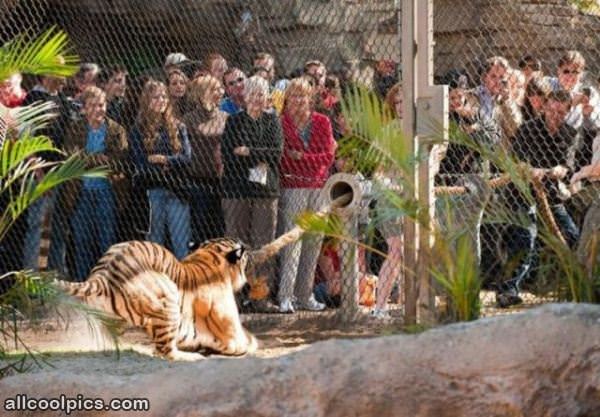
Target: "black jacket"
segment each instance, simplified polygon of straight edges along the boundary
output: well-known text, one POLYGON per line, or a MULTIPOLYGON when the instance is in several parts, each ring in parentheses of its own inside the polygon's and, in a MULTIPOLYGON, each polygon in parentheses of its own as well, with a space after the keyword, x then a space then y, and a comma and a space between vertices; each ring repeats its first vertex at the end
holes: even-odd
POLYGON ((256 121, 244 111, 228 117, 225 128, 222 145, 222 153, 224 168, 223 185, 225 198, 275 198, 279 196, 279 163, 283 148, 283 137, 280 123, 276 115, 264 112, 256 121), (268 167, 266 184, 249 181, 250 169, 259 165, 264 162, 268 167), (239 156, 234 154, 234 149, 240 146, 247 146, 250 150, 249 156, 239 156))

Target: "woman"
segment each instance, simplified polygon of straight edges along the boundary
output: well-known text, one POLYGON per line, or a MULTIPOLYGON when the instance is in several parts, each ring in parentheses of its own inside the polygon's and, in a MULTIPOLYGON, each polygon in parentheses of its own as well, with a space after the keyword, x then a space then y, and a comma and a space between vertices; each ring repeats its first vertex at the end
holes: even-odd
MULTIPOLYGON (((371 314, 378 318, 388 318, 387 304, 391 294, 394 282, 398 279, 398 285, 402 284, 403 239, 402 228, 402 220, 396 208, 383 198, 378 201, 376 207, 376 217, 378 221, 378 229, 387 243, 388 253, 380 269, 377 283, 376 302, 371 314)), ((403 95, 401 83, 398 83, 391 87, 385 98, 385 104, 400 129, 401 118, 402 120, 403 95)), ((391 189, 400 192, 397 184, 389 178, 389 173, 381 172, 375 172, 375 181, 378 186, 387 190, 391 189)))
POLYGON ((190 110, 190 104, 187 95, 189 80, 185 73, 179 69, 171 69, 168 73, 167 78, 168 84, 168 93, 174 115, 178 120, 182 120, 184 114, 190 110))
MULTIPOLYGON (((285 233, 295 226, 294 219, 300 213, 306 210, 318 210, 322 202, 320 194, 334 160, 334 156, 336 145, 333 137, 331 124, 327 116, 313 111, 314 89, 306 78, 296 78, 291 81, 285 93, 282 120, 284 139, 284 148, 280 169, 282 191, 280 199, 279 220, 279 234, 285 233)), ((313 295, 313 287, 315 271, 322 240, 321 236, 311 236, 288 246, 281 251, 281 269, 282 273, 278 297, 281 312, 294 312, 295 306, 291 303, 294 295, 298 303, 297 308, 317 311, 324 309, 325 305, 316 301, 313 295)))
POLYGON ((151 79, 145 85, 141 95, 138 118, 130 134, 130 143, 136 170, 136 179, 144 185, 148 196, 150 209, 150 228, 147 239, 165 246, 167 228, 170 236, 172 250, 176 257, 181 259, 187 254, 190 237, 190 207, 186 200, 185 173, 191 160, 191 150, 186 127, 175 119, 168 97, 166 85, 151 79))
POLYGON ((193 157, 190 168, 190 174, 188 182, 191 186, 192 204, 192 220, 193 228, 192 239, 196 244, 208 239, 224 236, 225 231, 224 219, 221 204, 222 192, 221 181, 223 173, 223 166, 221 154, 221 142, 228 114, 218 109, 224 90, 219 80, 208 74, 194 79, 189 86, 189 97, 193 110, 187 113, 183 120, 189 131, 193 157))
MULTIPOLYGON (((252 247, 257 248, 275 239, 278 200, 280 192, 279 183, 279 165, 282 149, 283 138, 279 121, 276 115, 268 112, 269 88, 268 82, 263 77, 253 76, 245 80, 244 91, 245 110, 229 117, 225 127, 222 146, 224 169, 223 183, 224 193, 223 205, 227 235, 241 239, 252 247)), ((255 273, 257 278, 266 278, 272 292, 275 287, 275 261, 268 261, 258 267, 255 273)))

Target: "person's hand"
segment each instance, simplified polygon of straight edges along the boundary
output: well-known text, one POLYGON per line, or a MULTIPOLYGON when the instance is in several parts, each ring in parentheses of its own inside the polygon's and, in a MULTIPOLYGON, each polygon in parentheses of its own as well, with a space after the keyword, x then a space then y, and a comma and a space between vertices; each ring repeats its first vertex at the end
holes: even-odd
POLYGON ((588 165, 583 167, 571 177, 570 183, 573 184, 584 179, 588 179, 591 181, 596 181, 600 179, 600 165, 596 163, 596 164, 592 165, 588 165))
POLYGON ((589 99, 585 94, 579 93, 575 93, 572 97, 572 101, 571 103, 573 107, 574 107, 580 104, 587 105, 589 99))
POLYGON ((233 149, 234 154, 240 156, 249 156, 250 154, 250 149, 246 146, 239 146, 233 149))
POLYGON ((331 279, 327 281, 328 287, 328 292, 330 296, 334 296, 340 294, 341 292, 341 280, 339 279, 331 279))
POLYGON ((303 152, 294 150, 288 150, 287 152, 290 157, 295 160, 299 160, 302 159, 303 155, 303 152))
POLYGON ((160 154, 154 154, 148 156, 148 162, 159 165, 166 165, 168 160, 167 161, 167 156, 160 154))
POLYGON ((568 169, 562 165, 558 165, 558 166, 553 167, 548 173, 550 177, 557 179, 561 179, 565 177, 568 173, 568 169))
POLYGON ((572 176, 570 180, 570 184, 572 185, 581 180, 585 178, 589 175, 589 167, 586 166, 581 169, 572 176))
POLYGON ((542 168, 531 168, 531 174, 534 179, 540 180, 546 175, 548 171, 546 169, 542 168))
POLYGON ((99 154, 95 154, 94 157, 98 164, 106 165, 107 164, 110 162, 110 158, 105 154, 101 153, 99 154))

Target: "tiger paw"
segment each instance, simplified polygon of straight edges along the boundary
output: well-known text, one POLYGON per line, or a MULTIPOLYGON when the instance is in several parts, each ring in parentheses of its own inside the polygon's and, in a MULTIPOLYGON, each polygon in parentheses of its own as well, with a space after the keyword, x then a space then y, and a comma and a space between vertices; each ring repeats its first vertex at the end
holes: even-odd
POLYGON ((194 352, 187 352, 178 350, 174 350, 165 356, 167 359, 175 361, 196 361, 201 360, 205 358, 202 354, 194 352))

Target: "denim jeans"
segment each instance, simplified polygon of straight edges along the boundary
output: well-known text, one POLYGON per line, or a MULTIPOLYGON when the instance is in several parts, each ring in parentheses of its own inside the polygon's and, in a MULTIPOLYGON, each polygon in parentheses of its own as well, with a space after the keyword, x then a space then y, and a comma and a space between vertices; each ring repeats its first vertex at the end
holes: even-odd
POLYGON ((513 265, 510 277, 510 279, 500 285, 499 290, 502 291, 513 288, 519 291, 521 283, 530 278, 537 265, 538 256, 537 237, 537 214, 536 207, 534 206, 529 208, 524 224, 519 225, 513 224, 508 226, 503 236, 503 242, 506 246, 509 263, 513 265))
POLYGON ((75 262, 75 280, 80 281, 85 280, 93 266, 106 250, 115 242, 116 234, 116 207, 115 198, 112 188, 102 189, 81 189, 72 219, 72 226, 76 257, 75 262))
POLYGON ((566 241, 570 248, 574 248, 580 236, 580 232, 577 226, 571 216, 568 212, 566 208, 563 204, 558 204, 551 207, 552 212, 556 220, 557 224, 561 231, 566 241))
POLYGON ((66 248, 66 237, 68 225, 62 205, 57 200, 58 190, 56 189, 49 192, 45 195, 34 202, 29 208, 27 214, 27 228, 23 250, 23 264, 26 269, 38 270, 43 224, 43 220, 48 213, 51 217, 51 225, 50 244, 48 256, 48 269, 55 270, 62 274, 66 274, 66 264, 65 260, 66 248))
POLYGON ((148 190, 148 194, 150 209, 150 228, 148 236, 148 240, 162 245, 166 245, 167 231, 168 229, 172 250, 175 256, 180 260, 188 254, 188 247, 191 237, 191 222, 190 205, 186 202, 176 196, 173 192, 163 188, 154 188, 148 190))

